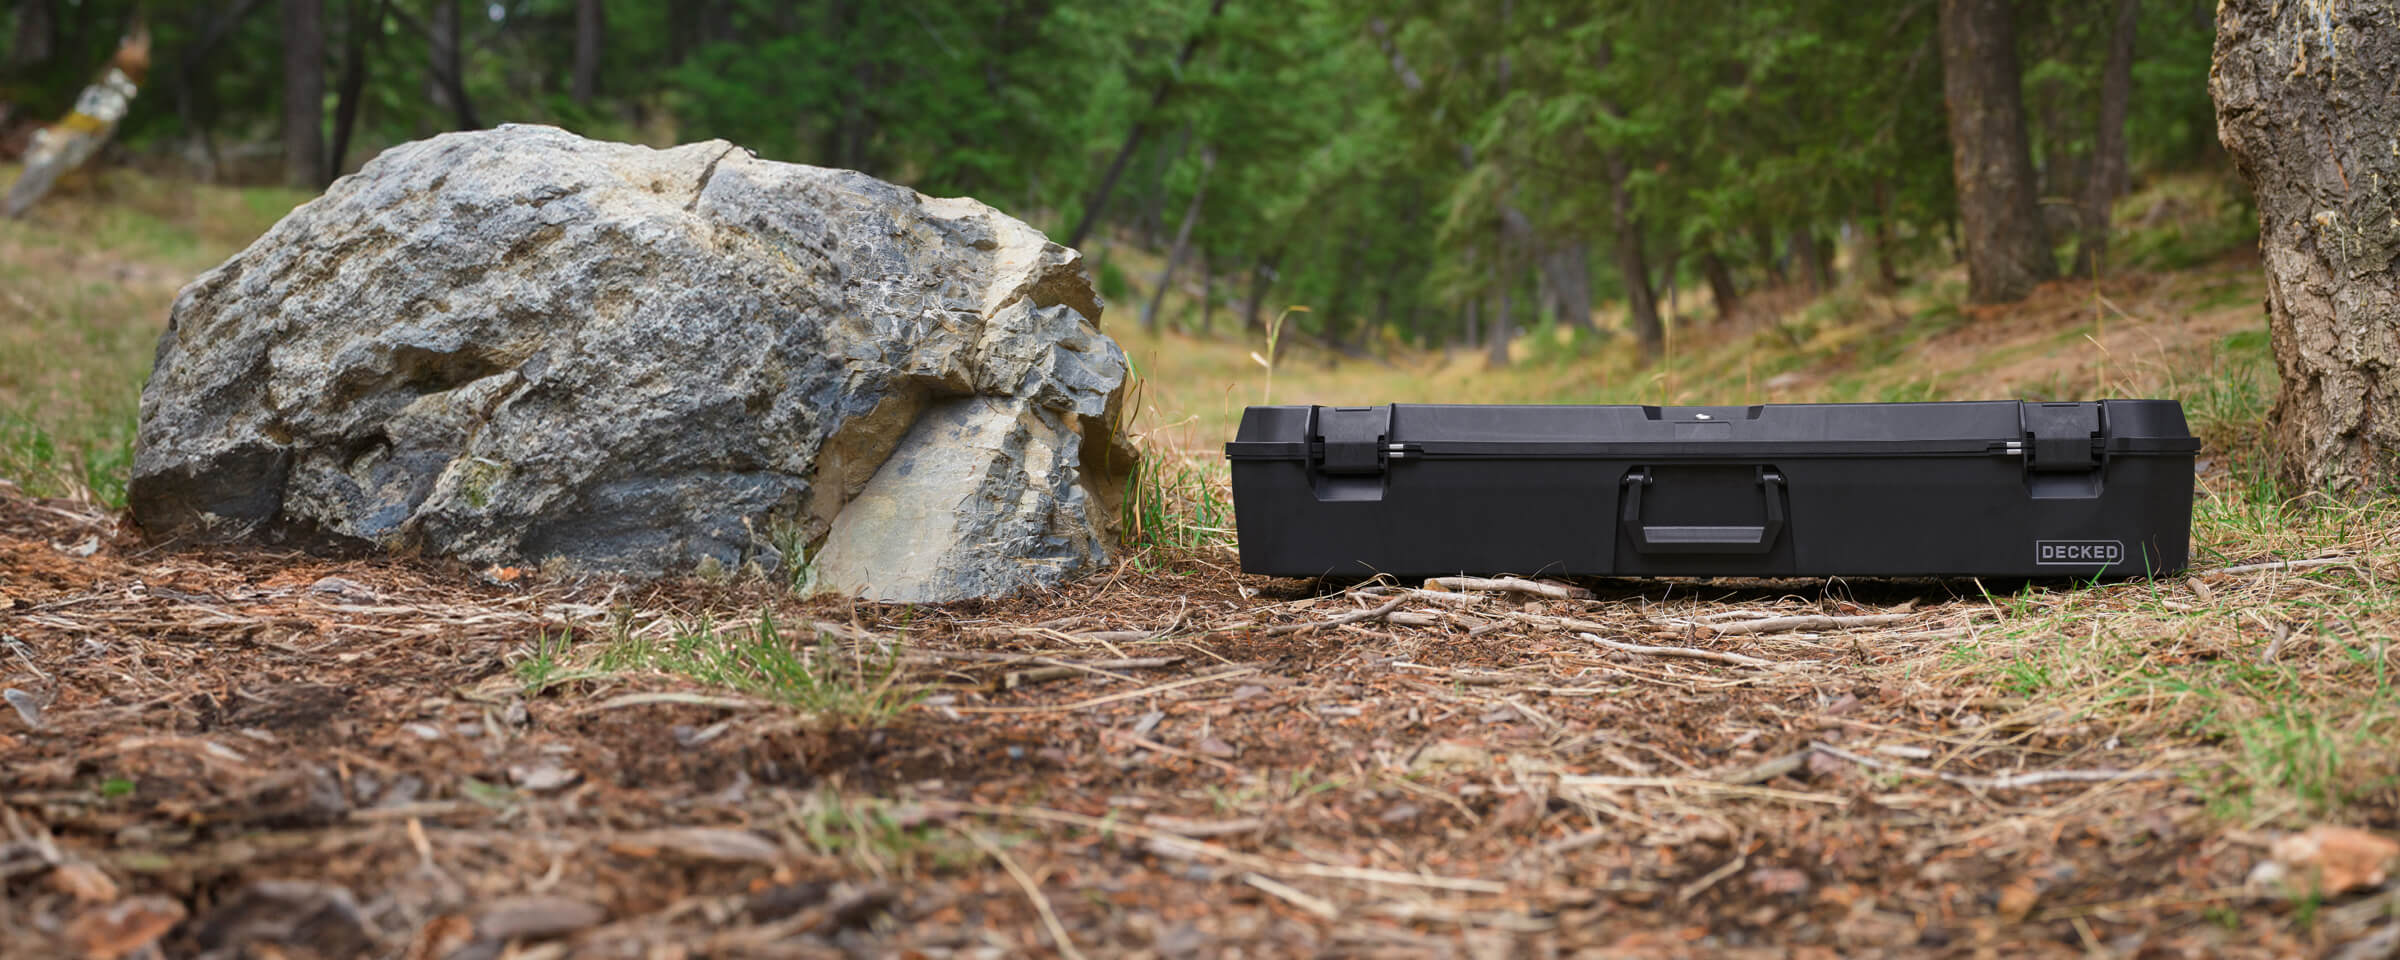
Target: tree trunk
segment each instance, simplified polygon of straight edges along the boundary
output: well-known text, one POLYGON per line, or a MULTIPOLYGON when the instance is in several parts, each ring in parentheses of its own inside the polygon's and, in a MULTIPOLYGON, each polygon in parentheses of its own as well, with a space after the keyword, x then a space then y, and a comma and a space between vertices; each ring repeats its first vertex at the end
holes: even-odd
POLYGON ((1275 265, 1280 256, 1280 252, 1257 259, 1252 268, 1249 288, 1244 302, 1243 317, 1244 330, 1252 332, 1263 332, 1265 328, 1262 312, 1265 296, 1275 275, 1275 265))
POLYGON ((2104 268, 2113 202, 2126 191, 2130 183, 2125 131, 2132 86, 2131 72, 2141 0, 2119 0, 2103 72, 2091 174, 2085 186, 2082 216, 2082 235, 2077 250, 2076 274, 2095 277, 2104 268))
POLYGON ((1481 343, 1481 333, 1479 319, 1479 299, 1470 297, 1463 307, 1461 323, 1465 345, 1471 348, 1481 343))
POLYGON ((21 68, 47 61, 57 50, 57 25, 54 7, 56 0, 19 0, 16 4, 16 23, 13 39, 4 63, 13 68, 21 68))
POLYGON ((1813 296, 1827 293, 1831 287, 1828 269, 1810 228, 1804 225, 1793 228, 1789 236, 1789 247, 1799 262, 1800 270, 1807 292, 1813 296))
POLYGON ((596 97, 606 34, 605 6, 603 0, 576 0, 576 34, 571 93, 572 100, 579 105, 587 105, 596 97))
POLYGON ((1558 247, 1544 259, 1542 272, 1558 315, 1558 322, 1572 329, 1588 332, 1594 331, 1588 244, 1578 240, 1558 247))
POLYGON ((1939 21, 1954 177, 1969 276, 1969 299, 1977 304, 2017 301, 2056 275, 2056 264, 2043 228, 2027 139, 2010 0, 1939 0, 1939 21))
POLYGON ((2324 33, 2306 5, 2270 0, 2222 0, 2210 87, 2216 102, 2219 137, 2258 200, 2270 331, 2281 384, 2267 432, 2279 452, 2281 476, 2295 489, 2325 489, 2352 498, 2387 493, 2400 478, 2400 277, 2389 266, 2400 253, 2400 229, 2392 228, 2388 185, 2400 183, 2400 157, 2391 148, 2389 132, 2400 128, 2400 100, 2387 95, 2388 73, 2360 65, 2400 63, 2400 32, 2376 28, 2324 33))
POLYGON ((449 109, 455 117, 456 129, 465 130, 481 129, 481 124, 464 87, 462 26, 457 0, 434 0, 430 22, 425 29, 428 42, 431 83, 435 102, 449 109))
POLYGON ((1510 363, 1510 347, 1514 331, 1514 323, 1511 284, 1504 279, 1498 286, 1495 310, 1486 344, 1486 369, 1505 369, 1510 363))
POLYGON ((1155 289, 1142 314, 1141 321, 1144 329, 1156 334, 1164 299, 1172 286, 1174 276, 1188 250, 1192 232, 1202 213, 1209 175, 1213 169, 1214 154, 1204 149, 1202 157, 1203 169, 1176 233, 1175 237, 1158 279, 1155 289))
POLYGON ((1198 326, 1200 334, 1209 334, 1213 329, 1213 316, 1215 304, 1213 264, 1206 248, 1202 247, 1198 252, 1199 257, 1198 268, 1202 278, 1202 288, 1201 311, 1198 326))
POLYGON ((1650 285, 1648 264, 1643 248, 1642 225, 1633 212, 1630 192, 1625 185, 1625 173, 1622 161, 1613 157, 1608 160, 1612 211, 1615 230, 1615 258, 1626 297, 1629 318, 1642 356, 1653 360, 1663 353, 1663 327, 1659 318, 1654 291, 1650 285))
POLYGON ((1876 269, 1876 284, 1879 291, 1887 293, 1898 288, 1902 282, 1896 267, 1895 247, 1897 242, 1892 229, 1893 220, 1890 184, 1885 180, 1879 180, 1875 183, 1873 195, 1876 208, 1870 242, 1876 269))
POLYGON ((1719 254, 1712 248, 1703 251, 1701 258, 1702 271, 1710 288, 1719 322, 1730 321, 1738 311, 1739 301, 1739 292, 1729 267, 1719 254))
POLYGON ((1124 141, 1086 203, 1066 245, 1079 248, 1094 226, 1122 174, 1126 164, 1147 133, 1149 125, 1174 91, 1178 80, 1226 5, 1227 0, 1213 0, 1207 16, 1182 46, 1172 69, 1156 86, 1147 108, 1128 131, 1124 141))
POLYGON ((352 0, 344 40, 344 59, 337 91, 333 139, 321 180, 328 183, 342 174, 345 168, 365 84, 371 40, 380 39, 388 0, 352 0))
POLYGON ((283 29, 284 160, 287 184, 297 187, 321 187, 321 175, 326 159, 323 112, 325 49, 321 0, 283 0, 283 29))
POLYGON ((1771 280, 1771 286, 1780 287, 1789 282, 1784 265, 1779 257, 1772 227, 1765 220, 1752 223, 1751 231, 1759 259, 1771 280))

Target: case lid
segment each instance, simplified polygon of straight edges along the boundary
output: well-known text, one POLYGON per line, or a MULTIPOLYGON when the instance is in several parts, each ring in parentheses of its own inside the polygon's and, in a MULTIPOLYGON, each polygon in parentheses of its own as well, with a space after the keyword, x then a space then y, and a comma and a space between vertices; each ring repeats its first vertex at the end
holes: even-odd
POLYGON ((1247 408, 1227 455, 1233 460, 1308 460, 1330 473, 1373 473, 1393 459, 1696 458, 2023 455, 2035 471, 2095 470, 2106 456, 2191 455, 2200 448, 2175 400, 2134 399, 2075 402, 1993 401, 1835 404, 1772 404, 1730 407, 1623 405, 1473 405, 1395 404, 1371 407, 1255 406, 1247 408))

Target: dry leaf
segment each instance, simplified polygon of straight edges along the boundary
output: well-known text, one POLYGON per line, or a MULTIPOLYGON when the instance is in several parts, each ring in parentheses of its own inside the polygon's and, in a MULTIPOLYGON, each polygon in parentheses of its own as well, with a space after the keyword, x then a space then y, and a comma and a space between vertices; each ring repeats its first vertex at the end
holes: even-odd
POLYGON ((2400 843, 2371 832, 2348 827, 2322 825, 2278 839, 2272 846, 2271 856, 2294 876, 2314 880, 2313 888, 2329 894, 2380 886, 2389 879, 2400 857, 2400 843))
POLYGON ((120 894, 117 885, 106 873, 88 863, 70 862, 57 865, 48 875, 48 881, 53 888, 78 900, 90 903, 104 903, 116 900, 120 894))
POLYGON ((444 914, 428 920, 413 939, 405 955, 408 960, 443 960, 474 939, 474 924, 468 917, 458 914, 444 914))
POLYGON ((186 916, 186 910, 179 902, 161 897, 149 896, 91 908, 78 915, 67 927, 68 940, 89 960, 116 960, 149 945, 170 930, 186 916))
POLYGON ((1998 914, 2005 921, 2011 923, 2021 922, 2031 911, 2040 894, 2039 884, 2031 875, 2019 877, 2007 885, 2001 893, 1998 904, 1998 914))

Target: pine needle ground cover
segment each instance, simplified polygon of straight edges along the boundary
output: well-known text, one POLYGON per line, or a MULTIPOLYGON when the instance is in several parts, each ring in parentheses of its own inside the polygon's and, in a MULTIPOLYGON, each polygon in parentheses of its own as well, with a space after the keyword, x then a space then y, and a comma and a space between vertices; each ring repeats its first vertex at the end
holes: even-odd
MULTIPOLYGON (((1751 329, 1752 381, 1779 399, 1982 391, 1983 376, 2183 397, 2207 439, 2189 577, 2097 585, 1787 581, 1337 586, 1242 576, 1229 549, 1213 409, 1225 387, 1149 363, 1143 424, 1158 457, 1129 502, 1137 538, 1110 573, 1046 594, 932 608, 803 599, 791 584, 725 579, 644 588, 394 560, 338 561, 258 550, 163 551, 130 535, 106 500, 105 429, 142 367, 130 346, 84 365, 11 352, 7 375, 99 412, 62 417, 11 394, 9 413, 38 422, 65 465, 0 493, 0 932, 29 956, 96 954, 147 930, 174 956, 225 948, 440 957, 512 943, 547 955, 679 949, 692 956, 1508 955, 1897 954, 2294 956, 2325 952, 2389 929, 2393 887, 2296 852, 2289 830, 2400 825, 2394 637, 2400 634, 2400 520, 2394 504, 2288 500, 2266 481, 2257 424, 2273 387, 2244 263, 2212 262, 2046 291, 2022 313, 1945 319, 1936 282, 1900 299, 1907 324, 1868 307, 1801 307, 1811 330, 1751 329), (1911 350, 1883 358, 1859 325, 1886 324, 1911 350)), ((1342 398, 1414 382, 1367 361, 1327 367, 1302 350, 1277 371, 1277 399, 1342 398)), ((1636 391, 1714 400, 1741 349, 1694 336, 1693 352, 1636 391)), ((1617 362, 1598 352, 1539 362, 1444 399, 1524 399, 1617 362)), ((151 335, 173 283, 83 317, 151 335)), ((23 251, 69 244, 39 223, 0 235, 23 251)), ((73 291, 10 285, 44 319, 73 291)), ((1257 346, 1195 339, 1194 363, 1257 346)))

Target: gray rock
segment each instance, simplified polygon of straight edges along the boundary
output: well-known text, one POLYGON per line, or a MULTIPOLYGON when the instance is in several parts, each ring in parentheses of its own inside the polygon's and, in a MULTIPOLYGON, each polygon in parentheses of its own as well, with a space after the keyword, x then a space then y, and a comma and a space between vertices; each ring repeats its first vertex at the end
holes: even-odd
POLYGON ((716 568, 786 571, 809 549, 820 588, 888 600, 943 601, 1056 583, 1102 563, 1131 450, 1113 429, 1127 371, 1122 351, 1096 328, 1101 306, 1076 253, 972 199, 935 199, 853 172, 763 161, 721 141, 662 150, 586 140, 550 127, 512 126, 415 142, 387 151, 180 293, 144 394, 130 499, 137 520, 153 538, 368 544, 486 564, 563 560, 576 568, 652 577, 716 568))

